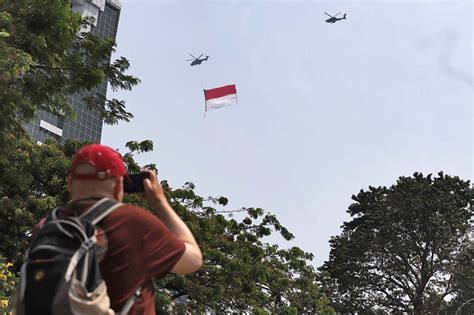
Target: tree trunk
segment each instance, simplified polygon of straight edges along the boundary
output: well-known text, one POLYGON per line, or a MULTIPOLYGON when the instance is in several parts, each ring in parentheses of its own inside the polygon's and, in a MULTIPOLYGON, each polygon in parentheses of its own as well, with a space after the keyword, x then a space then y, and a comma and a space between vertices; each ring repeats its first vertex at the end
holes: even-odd
POLYGON ((414 302, 413 307, 414 311, 414 315, 422 315, 423 310, 424 308, 422 300, 418 300, 414 302))

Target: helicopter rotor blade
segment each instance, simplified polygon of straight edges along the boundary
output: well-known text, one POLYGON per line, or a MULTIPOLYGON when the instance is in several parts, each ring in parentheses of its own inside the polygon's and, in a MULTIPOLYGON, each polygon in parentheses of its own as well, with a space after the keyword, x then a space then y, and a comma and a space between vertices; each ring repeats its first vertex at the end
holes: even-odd
POLYGON ((185 61, 194 61, 196 59, 188 59, 185 61))
POLYGON ((194 58, 195 59, 199 59, 197 58, 191 54, 188 54, 194 58))
POLYGON ((202 58, 200 57, 204 55, 202 54, 201 54, 197 59, 202 58))
POLYGON ((324 13, 330 17, 334 17, 329 14, 325 12, 324 13))
POLYGON ((340 14, 342 13, 340 12, 338 13, 333 17, 336 17, 340 14))

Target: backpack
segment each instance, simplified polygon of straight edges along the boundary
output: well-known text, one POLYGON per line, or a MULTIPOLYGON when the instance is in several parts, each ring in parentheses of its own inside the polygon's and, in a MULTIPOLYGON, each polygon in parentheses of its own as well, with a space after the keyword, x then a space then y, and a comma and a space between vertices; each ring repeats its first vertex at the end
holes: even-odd
MULTIPOLYGON (((72 216, 62 217, 58 216, 60 208, 54 209, 34 236, 26 253, 20 274, 20 280, 15 299, 15 314, 20 315, 59 314, 63 315, 92 314, 104 314, 111 315, 116 313, 110 308, 110 301, 105 283, 101 277, 97 255, 96 225, 110 213, 122 204, 106 198, 103 198, 95 203, 89 210, 78 217, 72 216)), ((138 288, 136 292, 129 298, 120 314, 127 314, 140 294, 141 288, 138 288)))

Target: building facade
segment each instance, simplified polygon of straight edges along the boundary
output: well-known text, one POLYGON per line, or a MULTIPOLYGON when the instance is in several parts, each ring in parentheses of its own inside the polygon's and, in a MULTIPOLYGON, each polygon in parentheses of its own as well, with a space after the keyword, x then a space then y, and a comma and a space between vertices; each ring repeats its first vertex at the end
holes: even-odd
MULTIPOLYGON (((89 141, 99 143, 101 139, 103 120, 100 114, 96 111, 89 109, 86 104, 82 101, 82 96, 78 94, 67 95, 68 101, 76 114, 76 118, 73 120, 68 119, 63 116, 46 111, 39 111, 36 119, 26 125, 26 130, 37 142, 42 143, 48 138, 52 138, 61 143, 69 139, 74 139, 82 141, 89 141)), ((71 0, 73 11, 80 13, 84 17, 93 17, 96 23, 91 29, 87 30, 102 38, 107 37, 115 39, 117 31, 121 8, 121 4, 119 0, 71 0)), ((105 80, 102 84, 96 87, 94 93, 98 93, 106 95, 107 89, 107 83, 105 80)))

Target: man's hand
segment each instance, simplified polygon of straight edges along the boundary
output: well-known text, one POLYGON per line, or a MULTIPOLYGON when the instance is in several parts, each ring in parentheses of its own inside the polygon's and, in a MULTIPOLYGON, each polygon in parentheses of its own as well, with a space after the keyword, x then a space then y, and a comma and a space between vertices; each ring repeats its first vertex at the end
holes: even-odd
POLYGON ((148 178, 144 179, 144 192, 145 198, 151 205, 155 205, 161 203, 166 202, 166 198, 162 187, 158 180, 156 171, 147 169, 143 169, 142 172, 145 172, 149 174, 148 178))

